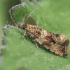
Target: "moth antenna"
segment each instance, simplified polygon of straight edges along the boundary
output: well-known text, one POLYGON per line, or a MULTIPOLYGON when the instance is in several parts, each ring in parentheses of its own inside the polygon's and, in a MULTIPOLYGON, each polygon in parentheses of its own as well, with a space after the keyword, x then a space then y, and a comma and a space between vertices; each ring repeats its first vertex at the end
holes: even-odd
POLYGON ((25 20, 25 21, 30 17, 28 16, 32 16, 30 15, 38 8, 35 8, 27 17, 25 20))

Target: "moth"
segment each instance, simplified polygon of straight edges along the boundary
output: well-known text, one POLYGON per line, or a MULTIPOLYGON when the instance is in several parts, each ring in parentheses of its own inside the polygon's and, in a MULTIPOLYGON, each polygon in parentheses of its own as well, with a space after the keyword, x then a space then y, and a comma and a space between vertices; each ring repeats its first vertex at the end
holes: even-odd
MULTIPOLYGON (((34 20, 30 17, 27 17, 29 18, 25 21, 24 22, 24 23, 18 25, 18 27, 24 30, 25 30, 25 32, 23 36, 27 34, 29 36, 37 43, 41 45, 47 49, 48 49, 52 52, 60 56, 64 56, 68 55, 68 48, 69 42, 68 38, 64 35, 60 34, 55 34, 51 32, 47 31, 43 29, 39 28, 35 25, 30 24, 29 22, 31 22, 29 20, 33 20, 32 21, 31 23, 33 23, 34 20), (27 23, 27 21, 28 21, 28 22, 27 23)), ((26 19, 26 18, 25 17, 25 19, 26 19)))

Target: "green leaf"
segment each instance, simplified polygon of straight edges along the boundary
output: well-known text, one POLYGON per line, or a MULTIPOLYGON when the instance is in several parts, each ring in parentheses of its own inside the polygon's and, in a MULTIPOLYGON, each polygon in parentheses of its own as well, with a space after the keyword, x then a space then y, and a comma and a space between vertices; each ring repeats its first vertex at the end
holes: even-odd
MULTIPOLYGON (((27 36, 26 36, 23 38, 20 37, 24 34, 24 30, 19 29, 15 27, 9 26, 9 27, 5 29, 5 35, 4 42, 6 46, 6 49, 2 52, 3 60, 0 66, 0 70, 65 70, 63 69, 68 70, 70 69, 70 47, 68 47, 69 52, 68 56, 64 57, 62 57, 58 56, 47 50, 42 48, 44 46, 40 46, 37 48, 34 42, 27 36)), ((58 1, 54 0, 39 0, 39 2, 31 4, 26 0, 25 0, 27 9, 28 9, 29 13, 31 13, 37 6, 37 9, 30 15, 33 17, 37 20, 39 24, 38 23, 38 27, 42 28, 51 32, 63 34, 66 35, 70 40, 70 29, 69 31, 70 23, 70 19, 69 21, 70 15, 70 7, 69 9, 70 3, 69 5, 70 1, 68 0, 60 0, 62 1, 56 0, 58 1)), ((18 16, 16 15, 18 10, 14 9, 16 10, 13 13, 14 19, 15 19, 17 23, 21 23, 23 18, 25 17, 23 16, 22 18, 22 12, 17 14, 20 17, 16 17, 18 16)), ((21 10, 21 8, 18 9, 21 10)))
POLYGON ((28 10, 27 10, 26 6, 23 6, 19 4, 17 7, 15 5, 14 7, 11 11, 10 9, 10 13, 15 22, 18 23, 18 24, 23 22, 23 16, 24 18, 25 14, 28 14, 28 10))

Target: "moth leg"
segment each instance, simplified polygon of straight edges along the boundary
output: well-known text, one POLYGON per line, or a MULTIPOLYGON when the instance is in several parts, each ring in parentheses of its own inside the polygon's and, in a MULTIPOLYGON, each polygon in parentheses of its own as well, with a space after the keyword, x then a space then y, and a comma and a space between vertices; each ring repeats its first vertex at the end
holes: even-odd
POLYGON ((33 40, 37 48, 38 48, 38 45, 36 41, 34 40, 33 40))
POLYGON ((24 38, 26 34, 26 30, 23 35, 22 34, 21 38, 24 38))

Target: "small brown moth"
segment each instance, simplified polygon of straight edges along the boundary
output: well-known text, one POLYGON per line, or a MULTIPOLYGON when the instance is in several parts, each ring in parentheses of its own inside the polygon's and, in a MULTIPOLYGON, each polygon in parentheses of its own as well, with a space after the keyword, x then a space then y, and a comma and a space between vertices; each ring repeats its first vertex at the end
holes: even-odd
MULTIPOLYGON (((27 23, 25 22, 21 24, 18 26, 18 27, 26 31, 25 32, 25 33, 30 36, 33 40, 43 46, 47 49, 48 49, 52 52, 53 52, 58 55, 61 56, 66 56, 68 53, 68 49, 69 41, 67 37, 61 34, 55 34, 51 32, 49 32, 43 29, 39 28, 38 27, 34 25, 28 24, 28 21, 27 23)), ((30 18, 32 17, 28 17, 28 19, 30 18)), ((24 35, 25 35, 25 34, 24 33, 24 35)))

